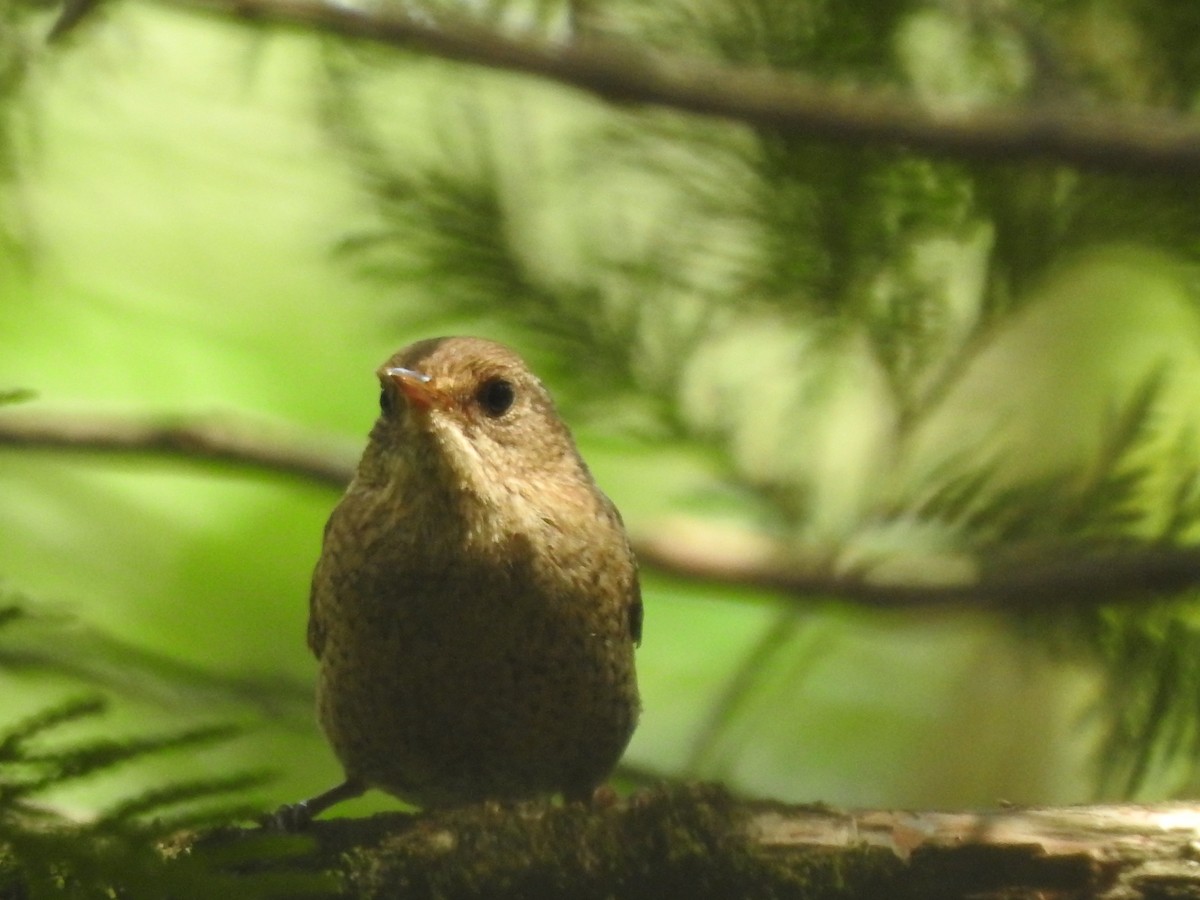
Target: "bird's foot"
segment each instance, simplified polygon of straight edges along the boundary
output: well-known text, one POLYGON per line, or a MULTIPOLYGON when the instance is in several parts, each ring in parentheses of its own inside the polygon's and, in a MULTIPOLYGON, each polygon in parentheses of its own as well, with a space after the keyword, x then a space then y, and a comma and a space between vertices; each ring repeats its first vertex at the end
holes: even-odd
POLYGON ((310 825, 313 816, 308 801, 302 801, 283 805, 272 814, 260 818, 260 826, 266 831, 296 832, 303 831, 310 825))
POLYGON ((263 829, 291 832, 304 830, 316 816, 337 803, 361 795, 366 788, 365 783, 348 777, 344 782, 310 799, 282 806, 272 815, 265 818, 262 822, 263 829))

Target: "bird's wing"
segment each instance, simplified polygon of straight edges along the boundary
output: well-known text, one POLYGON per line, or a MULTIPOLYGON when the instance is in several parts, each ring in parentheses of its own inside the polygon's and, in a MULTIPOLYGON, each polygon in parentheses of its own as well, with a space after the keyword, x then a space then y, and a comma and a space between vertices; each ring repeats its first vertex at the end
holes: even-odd
POLYGON ((628 609, 628 618, 630 635, 636 646, 640 646, 642 638, 642 631, 644 612, 639 581, 635 578, 632 588, 632 594, 628 609))
POLYGON ((624 593, 628 598, 626 609, 628 632, 635 645, 641 646, 644 613, 637 559, 629 543, 622 516, 613 501, 600 491, 600 496, 605 513, 615 525, 622 538, 624 558, 617 565, 618 570, 629 572, 629 582, 624 593))
POLYGON ((309 615, 307 629, 307 643, 314 656, 320 660, 325 641, 325 626, 320 611, 320 605, 316 599, 316 590, 310 594, 309 615))
POLYGON ((329 577, 327 569, 333 564, 333 554, 329 545, 329 534, 334 521, 332 514, 325 526, 323 537, 323 549, 313 574, 309 598, 309 614, 307 628, 307 643, 316 658, 320 660, 325 643, 326 630, 324 594, 329 590, 329 577))

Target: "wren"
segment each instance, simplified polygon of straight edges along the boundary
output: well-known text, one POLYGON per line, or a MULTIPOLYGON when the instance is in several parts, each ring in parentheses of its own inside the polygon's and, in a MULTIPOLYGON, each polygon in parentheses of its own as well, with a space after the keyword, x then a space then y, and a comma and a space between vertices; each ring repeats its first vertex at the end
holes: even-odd
POLYGON ((378 370, 381 409, 353 481, 328 521, 311 588, 307 643, 319 661, 317 708, 320 723, 345 772, 345 782, 303 803, 282 808, 279 819, 300 826, 336 802, 376 787, 421 807, 516 800, 557 793, 569 800, 588 800, 611 773, 634 731, 640 708, 634 657, 643 625, 638 570, 619 513, 595 483, 545 387, 512 349, 486 339, 455 337, 420 341, 395 354, 378 370))

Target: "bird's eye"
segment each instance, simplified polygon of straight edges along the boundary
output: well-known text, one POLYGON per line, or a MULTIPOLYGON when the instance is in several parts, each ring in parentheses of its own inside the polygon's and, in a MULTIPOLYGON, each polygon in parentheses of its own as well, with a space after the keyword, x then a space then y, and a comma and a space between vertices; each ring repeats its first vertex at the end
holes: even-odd
POLYGON ((490 378, 482 384, 476 394, 477 401, 486 414, 492 417, 499 417, 508 411, 515 399, 515 391, 512 383, 502 378, 490 378))
POLYGON ((379 404, 381 413, 385 415, 391 415, 394 409, 395 403, 393 393, 385 387, 380 391, 379 404))

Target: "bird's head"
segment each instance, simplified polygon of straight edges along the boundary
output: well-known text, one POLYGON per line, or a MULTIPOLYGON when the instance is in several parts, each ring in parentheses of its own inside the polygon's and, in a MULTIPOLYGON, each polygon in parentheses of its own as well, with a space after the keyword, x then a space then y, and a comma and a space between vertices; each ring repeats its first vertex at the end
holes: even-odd
POLYGON ((375 477, 393 483, 401 480, 407 493, 432 480, 467 493, 491 505, 517 504, 542 509, 558 504, 570 507, 589 500, 596 488, 546 388, 515 352, 500 344, 479 338, 455 337, 420 341, 395 354, 376 371, 380 381, 380 415, 372 432, 368 458, 375 477))

